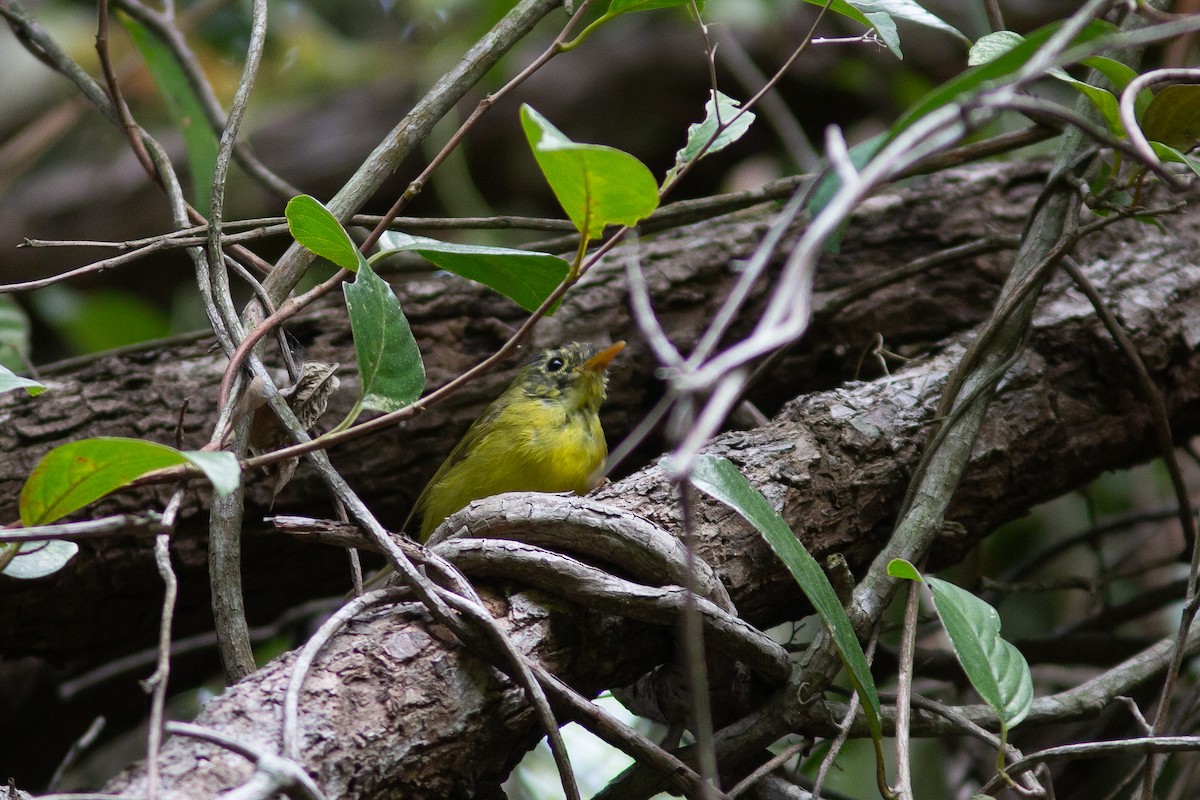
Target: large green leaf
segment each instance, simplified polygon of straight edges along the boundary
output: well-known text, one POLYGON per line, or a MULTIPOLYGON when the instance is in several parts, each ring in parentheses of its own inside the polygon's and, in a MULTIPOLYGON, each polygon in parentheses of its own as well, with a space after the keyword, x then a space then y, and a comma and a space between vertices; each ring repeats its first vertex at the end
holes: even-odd
POLYGON ((364 407, 386 412, 393 411, 408 405, 419 397, 424 388, 425 372, 422 359, 408 322, 390 285, 375 274, 365 261, 360 264, 354 281, 343 284, 361 380, 360 401, 364 407))
POLYGON ((217 136, 208 124, 203 106, 170 48, 140 23, 124 14, 118 14, 119 18, 145 61, 152 77, 162 96, 169 115, 182 133, 188 160, 190 176, 193 182, 193 204, 203 213, 207 213, 210 205, 212 183, 219 146, 217 136))
POLYGON ((338 266, 351 271, 357 270, 362 262, 362 256, 344 228, 334 215, 321 203, 309 195, 299 195, 288 202, 285 212, 291 234, 297 242, 315 254, 332 262, 338 266))
POLYGON ((721 457, 702 455, 697 458, 691 477, 693 485, 733 509, 755 527, 786 566, 829 630, 852 683, 861 698, 869 727, 876 740, 881 736, 880 705, 877 690, 864 654, 848 617, 825 573, 800 542, 781 517, 730 461, 721 457))
POLYGON ((600 145, 574 143, 529 105, 521 107, 522 125, 538 165, 568 216, 586 240, 600 237, 609 224, 634 225, 655 210, 658 204, 657 184, 650 170, 633 156, 616 149, 600 145))
POLYGON ((1165 87, 1157 92, 1147 107, 1141 121, 1142 130, 1147 139, 1160 142, 1178 151, 1188 151, 1200 141, 1200 84, 1178 84, 1165 87))
POLYGON ((42 384, 34 380, 18 376, 4 366, 0 366, 0 393, 20 388, 24 388, 29 394, 35 396, 45 391, 46 387, 42 384))
POLYGON ((746 111, 739 114, 741 103, 720 92, 710 93, 710 97, 705 106, 705 119, 689 126, 685 146, 677 152, 675 163, 665 177, 664 184, 670 182, 677 172, 694 160, 718 152, 742 137, 756 118, 753 112, 746 111))
POLYGON ((224 495, 236 488, 240 479, 240 467, 232 453, 209 453, 187 452, 149 441, 110 437, 101 437, 72 442, 58 446, 47 453, 29 475, 20 493, 19 512, 22 523, 26 527, 48 524, 79 509, 140 477, 156 470, 190 463, 202 470, 219 494, 224 495))
POLYGON ((954 652, 969 680, 980 696, 997 714, 1005 731, 1022 721, 1032 707, 1033 693, 1032 677, 1026 660, 1014 646, 1001 637, 999 616, 992 606, 964 589, 934 577, 922 576, 910 562, 897 559, 889 564, 888 573, 896 577, 925 582, 929 586, 936 610, 949 636, 954 652))
POLYGON ((401 250, 413 250, 440 268, 485 285, 516 302, 527 311, 534 311, 553 292, 568 274, 570 266, 566 260, 552 254, 506 248, 458 244, 395 232, 387 232, 380 238, 381 254, 401 250))

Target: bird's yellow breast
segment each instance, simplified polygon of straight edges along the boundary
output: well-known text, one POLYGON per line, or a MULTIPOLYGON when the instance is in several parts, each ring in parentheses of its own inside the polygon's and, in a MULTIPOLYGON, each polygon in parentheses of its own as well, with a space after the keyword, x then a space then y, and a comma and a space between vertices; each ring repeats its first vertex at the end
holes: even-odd
POLYGON ((521 397, 505 404, 470 445, 470 449, 428 488, 422 513, 420 536, 425 539, 443 519, 475 499, 512 491, 571 492, 582 494, 592 489, 602 475, 607 448, 599 419, 594 409, 572 409, 566 404, 546 399, 521 397))

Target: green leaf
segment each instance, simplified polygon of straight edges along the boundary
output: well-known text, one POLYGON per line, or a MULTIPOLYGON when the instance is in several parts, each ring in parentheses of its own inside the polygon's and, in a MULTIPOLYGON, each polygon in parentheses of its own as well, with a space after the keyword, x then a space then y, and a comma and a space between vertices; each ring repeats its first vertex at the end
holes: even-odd
POLYGON ((545 253, 505 248, 457 244, 395 232, 387 232, 380 238, 381 253, 403 250, 413 250, 440 268, 489 287, 512 300, 528 311, 534 311, 564 280, 570 269, 569 263, 560 257, 545 253))
POLYGON ((894 21, 889 14, 878 12, 864 13, 869 23, 885 46, 899 59, 903 60, 903 54, 901 49, 898 31, 894 21))
POLYGON ((881 736, 880 705, 877 691, 864 654, 848 617, 825 573, 762 494, 756 490, 729 460, 701 454, 697 460, 690 480, 697 488, 733 509, 756 528, 787 567, 804 593, 829 629, 853 685, 862 700, 869 727, 876 740, 881 736))
MULTIPOLYGON (((912 0, 846 0, 834 0, 829 5, 829 10, 872 29, 897 58, 903 58, 894 17, 948 32, 968 42, 967 37, 951 25, 928 11, 912 0)), ((827 0, 804 0, 811 5, 824 7, 827 0)))
POLYGON ((81 291, 62 285, 54 285, 37 290, 29 295, 31 303, 41 318, 49 324, 78 353, 98 352, 167 336, 170 332, 170 322, 166 314, 139 296, 126 290, 104 289, 81 291))
POLYGON ((30 321, 28 316, 10 295, 0 295, 0 365, 15 371, 23 369, 27 363, 30 351, 30 321))
MULTIPOLYGON (((949 637, 956 656, 972 685, 981 697, 997 714, 1005 730, 1015 726, 1030 712, 1034 695, 1031 674, 1026 660, 1012 644, 1001 638, 999 616, 993 607, 971 593, 955 585, 927 575, 923 580, 929 586, 936 610, 949 637)), ((909 563, 896 560, 889 564, 889 574, 915 580, 921 580, 918 570, 909 563)))
MULTIPOLYGON (((888 140, 893 139, 917 120, 941 107, 954 102, 986 84, 1003 78, 1020 69, 1033 55, 1057 30, 1061 23, 1055 23, 1043 27, 1025 37, 1023 41, 984 64, 971 68, 928 93, 896 121, 888 131, 888 140)), ((1101 20, 1090 21, 1072 43, 1080 44, 1117 30, 1112 24, 1101 20)))
POLYGON ((634 157, 617 149, 599 145, 578 144, 570 140, 530 106, 524 104, 521 109, 522 125, 539 166, 564 210, 586 240, 598 238, 609 224, 634 225, 658 206, 657 184, 649 169, 634 157))
MULTIPOLYGON (((852 3, 845 0, 833 0, 828 5, 828 11, 838 14, 860 24, 866 28, 874 29, 884 43, 897 58, 903 58, 895 28, 894 22, 885 14, 876 14, 871 19, 856 7, 857 3, 852 3)), ((803 0, 808 4, 820 7, 826 7, 826 0, 803 0)))
POLYGON ((705 117, 703 121, 689 125, 686 145, 677 152, 675 164, 668 172, 663 183, 668 183, 685 165, 701 157, 718 152, 742 137, 756 118, 753 112, 746 111, 737 116, 741 103, 720 92, 710 93, 710 97, 705 106, 705 117), (725 127, 718 132, 720 124, 725 127))
POLYGON ((338 266, 351 271, 357 270, 362 262, 361 254, 340 222, 324 205, 309 195, 299 195, 288 202, 285 212, 290 231, 295 240, 311 252, 332 262, 338 266))
POLYGON ((1149 144, 1161 161, 1166 162, 1181 163, 1187 166, 1200 178, 1200 160, 1189 156, 1176 149, 1157 141, 1150 141, 1149 144))
POLYGON ((50 450, 29 475, 20 493, 19 512, 22 524, 27 527, 48 524, 155 470, 191 463, 203 470, 219 494, 224 494, 237 485, 236 480, 230 481, 231 470, 238 470, 236 459, 229 452, 213 459, 207 453, 197 459, 197 453, 185 453, 168 446, 142 440, 110 437, 101 437, 67 443, 50 450))
POLYGON ((913 0, 848 0, 851 4, 869 18, 874 14, 885 15, 948 33, 966 42, 970 39, 955 27, 929 11, 913 0))
POLYGON ((955 653, 976 690, 1010 728, 1018 724, 1028 713, 1032 706, 1033 690, 1031 674, 1026 660, 1013 645, 1000 637, 1000 619, 994 608, 971 593, 955 585, 933 577, 926 577, 935 605, 955 649, 955 653))
POLYGON ((1100 113, 1110 133, 1119 138, 1127 138, 1127 134, 1120 118, 1119 103, 1118 99, 1109 91, 1075 79, 1064 73, 1056 76, 1082 93, 1090 100, 1100 113))
MULTIPOLYGON (((689 0, 612 0, 604 16, 613 17, 624 13, 676 7, 686 7, 690 6, 689 0)), ((703 0, 698 0, 697 7, 703 13, 703 0)))
POLYGON ((9 577, 21 579, 35 579, 52 574, 65 566, 78 551, 78 545, 73 542, 61 540, 53 540, 44 542, 24 543, 17 554, 0 572, 9 577))
MULTIPOLYGON (((622 14, 635 12, 678 7, 684 7, 691 11, 691 2, 687 0, 611 0, 608 8, 605 13, 588 25, 574 40, 562 45, 562 50, 568 51, 577 47, 584 41, 597 29, 622 14)), ((702 13, 704 9, 704 0, 696 0, 696 10, 702 13)))
POLYGON ((44 385, 34 380, 18 376, 4 366, 0 366, 0 393, 20 388, 24 388, 29 394, 35 396, 46 390, 44 385))
POLYGON ((1165 87, 1155 94, 1141 119, 1141 127, 1147 139, 1159 142, 1180 151, 1190 150, 1200 139, 1200 84, 1178 84, 1165 87))
POLYGON ((182 133, 193 187, 193 203, 201 212, 207 214, 211 200, 212 183, 219 146, 218 138, 208 123, 203 106, 174 55, 165 43, 138 22, 125 14, 117 14, 142 56, 157 87, 163 98, 169 116, 182 133))
POLYGON ((918 582, 924 582, 923 578, 915 566, 906 560, 897 558, 890 561, 887 568, 887 573, 893 577, 910 580, 918 582))
POLYGON ((385 412, 393 411, 408 405, 419 397, 424 388, 425 372, 420 353, 407 320, 391 287, 375 273, 367 263, 363 261, 353 282, 343 284, 361 380, 360 398, 362 406, 385 412))
MULTIPOLYGON (((1105 56, 1093 56, 1083 60, 1081 63, 1101 74, 1113 85, 1115 91, 1118 95, 1123 92, 1130 82, 1138 77, 1138 73, 1132 68, 1125 64, 1105 56)), ((1135 100, 1135 117, 1140 120, 1153 97, 1153 93, 1148 89, 1142 89, 1135 100)))
POLYGON ((971 47, 968 53, 968 66, 973 67, 988 63, 1008 52, 1025 40, 1023 36, 1013 31, 1002 30, 993 32, 980 37, 971 47))

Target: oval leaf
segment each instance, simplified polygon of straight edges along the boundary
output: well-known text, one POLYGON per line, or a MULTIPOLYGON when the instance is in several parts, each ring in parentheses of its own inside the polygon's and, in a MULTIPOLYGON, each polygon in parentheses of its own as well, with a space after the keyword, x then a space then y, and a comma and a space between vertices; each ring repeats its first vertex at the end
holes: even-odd
POLYGON ((1011 728, 1025 718, 1032 706, 1033 690, 1031 674, 1026 660, 1013 645, 1000 637, 1000 619, 994 608, 986 602, 958 586, 933 577, 926 577, 925 581, 930 588, 936 610, 950 638, 954 651, 968 678, 981 697, 997 714, 1006 728, 1011 728))
POLYGON ((658 204, 657 184, 650 170, 633 156, 616 149, 599 145, 578 144, 570 140, 530 106, 524 104, 521 109, 522 125, 538 165, 568 216, 586 240, 598 238, 609 224, 634 225, 655 210, 658 204))
POLYGON ((24 388, 29 394, 35 396, 46 390, 46 386, 34 380, 18 376, 4 366, 0 366, 0 393, 20 388, 24 388))
POLYGON ((393 411, 410 404, 420 396, 424 387, 425 373, 419 349, 412 334, 409 324, 391 287, 363 261, 353 282, 342 284, 353 335, 361 382, 361 402, 364 407, 386 412, 393 411))
POLYGON ((440 268, 489 287, 514 301, 527 311, 533 312, 554 291, 567 275, 570 264, 560 257, 545 253, 505 248, 457 244, 400 233, 388 232, 381 239, 382 252, 413 250, 440 268))
POLYGON ((1143 131, 1147 139, 1160 142, 1176 150, 1187 152, 1200 140, 1200 84, 1180 84, 1168 86, 1157 92, 1147 107, 1141 121, 1143 131))
POLYGON ((25 543, 17 554, 0 573, 10 577, 21 579, 36 579, 56 572, 66 565, 78 551, 78 544, 69 541, 56 540, 44 542, 25 543))
POLYGON ((730 461, 721 457, 702 455, 697 458, 691 481, 697 488, 733 509, 755 527, 787 567, 828 628, 856 691, 861 698, 870 730, 877 741, 881 734, 879 698, 867 661, 848 617, 825 573, 796 537, 781 517, 730 461))
POLYGON ((358 269, 361 262, 361 255, 348 234, 336 217, 316 199, 307 195, 299 195, 288 202, 285 212, 290 232, 297 242, 315 254, 328 260, 340 267, 353 271, 358 269))
MULTIPOLYGON (((211 476, 212 463, 223 459, 202 459, 208 466, 194 460, 196 454, 185 454, 171 447, 143 440, 109 437, 101 437, 71 442, 57 447, 48 452, 30 474, 20 493, 19 512, 22 523, 27 527, 47 524, 75 511, 146 474, 159 469, 193 463, 211 476)), ((225 465, 219 469, 221 475, 214 479, 214 487, 220 494, 229 484, 227 474, 232 454, 226 454, 225 465)))

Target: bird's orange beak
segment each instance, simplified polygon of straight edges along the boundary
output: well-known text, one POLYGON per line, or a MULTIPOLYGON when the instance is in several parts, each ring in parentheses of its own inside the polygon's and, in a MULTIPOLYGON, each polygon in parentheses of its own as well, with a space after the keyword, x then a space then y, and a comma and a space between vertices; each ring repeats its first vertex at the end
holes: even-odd
POLYGON ((594 372, 601 372, 607 368, 614 359, 625 346, 625 341, 619 341, 600 351, 584 362, 584 369, 594 372))

